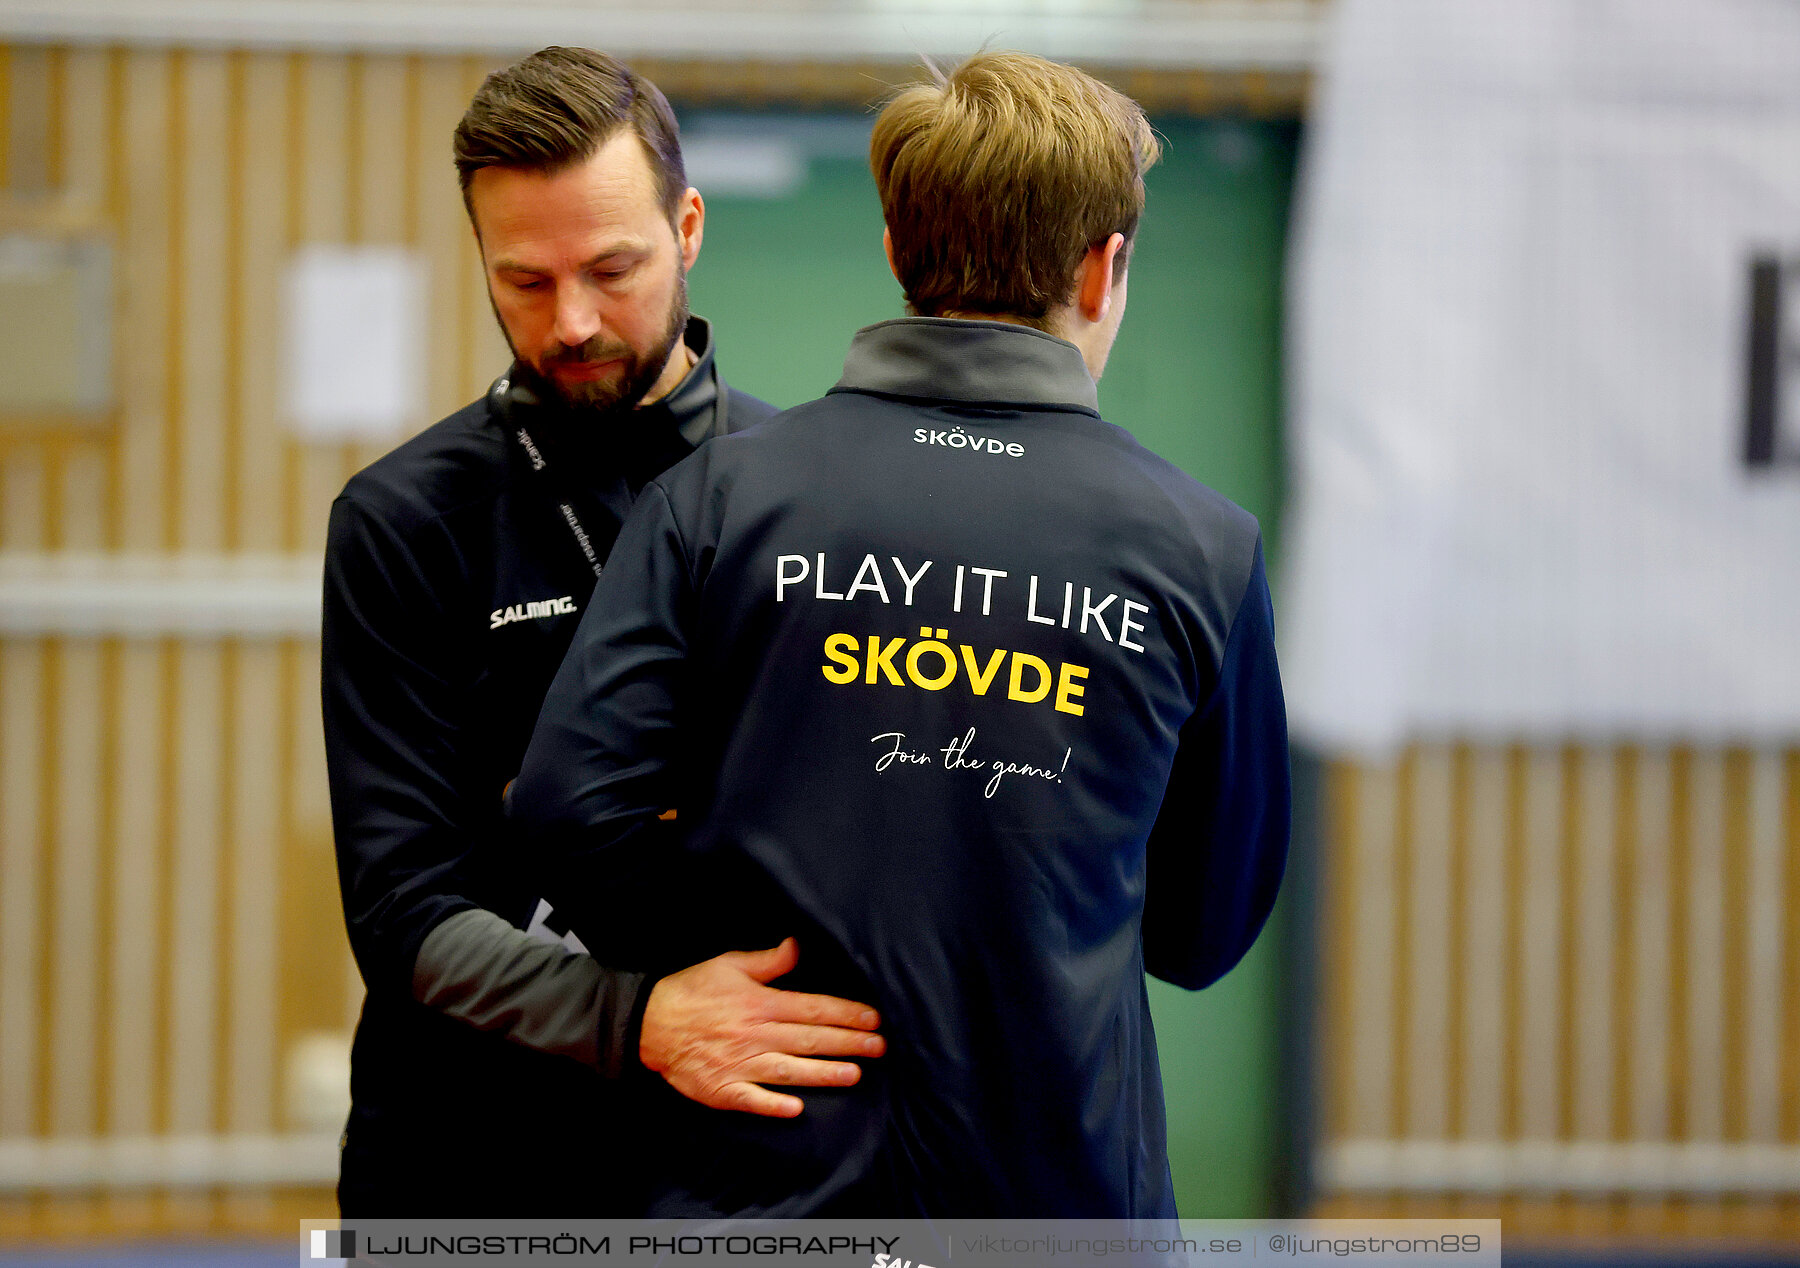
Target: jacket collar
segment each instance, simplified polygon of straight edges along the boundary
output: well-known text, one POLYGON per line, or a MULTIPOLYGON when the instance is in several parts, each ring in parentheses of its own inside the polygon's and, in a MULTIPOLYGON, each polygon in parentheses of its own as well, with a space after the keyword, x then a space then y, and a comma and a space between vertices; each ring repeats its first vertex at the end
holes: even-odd
POLYGON ((1062 405, 1098 412, 1097 390, 1076 345, 1030 327, 995 321, 910 317, 880 322, 856 333, 847 355, 843 375, 833 390, 848 390, 982 404, 1062 405))
POLYGON ((691 448, 715 434, 720 388, 714 368, 714 347, 709 322, 697 316, 689 316, 683 340, 695 356, 695 362, 678 385, 658 401, 637 410, 637 423, 653 431, 674 428, 691 448))

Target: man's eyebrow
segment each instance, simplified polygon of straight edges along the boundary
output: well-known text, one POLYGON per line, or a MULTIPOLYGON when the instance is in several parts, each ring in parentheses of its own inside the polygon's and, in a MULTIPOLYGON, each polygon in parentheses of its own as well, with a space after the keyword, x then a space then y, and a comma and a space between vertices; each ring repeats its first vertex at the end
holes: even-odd
MULTIPOLYGON (((640 254, 648 249, 648 243, 641 240, 630 240, 613 245, 582 262, 577 268, 583 272, 622 256, 640 254)), ((492 266, 496 272, 543 273, 547 270, 510 257, 498 257, 492 266)))

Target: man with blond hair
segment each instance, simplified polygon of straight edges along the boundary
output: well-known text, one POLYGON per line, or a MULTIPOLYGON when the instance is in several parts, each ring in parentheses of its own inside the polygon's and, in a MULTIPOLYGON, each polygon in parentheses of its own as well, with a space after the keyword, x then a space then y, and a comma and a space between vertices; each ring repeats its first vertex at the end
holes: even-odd
POLYGON ((673 940, 689 958, 796 928, 810 953, 796 985, 875 1003, 891 1048, 857 1085, 813 1095, 797 1120, 705 1115, 667 1098, 661 1214, 1171 1217, 1175 1214, 1145 970, 1191 989, 1209 984, 1241 958, 1271 911, 1288 832, 1287 740, 1256 521, 1099 418, 1095 388, 1126 306, 1127 262, 1157 144, 1138 106, 1079 71, 1022 54, 988 52, 892 100, 875 124, 871 148, 891 263, 913 315, 859 331, 831 394, 710 446, 653 482, 632 515, 548 698, 511 799, 578 931, 634 903, 630 875, 648 859, 677 850, 690 866, 693 915, 673 940))

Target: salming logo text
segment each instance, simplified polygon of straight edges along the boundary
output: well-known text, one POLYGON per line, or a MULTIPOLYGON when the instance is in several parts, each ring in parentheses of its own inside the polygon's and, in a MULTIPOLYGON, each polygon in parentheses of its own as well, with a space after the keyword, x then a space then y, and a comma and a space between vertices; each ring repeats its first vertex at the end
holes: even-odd
POLYGON ((517 604, 494 610, 490 615, 490 629, 498 629, 505 625, 521 621, 533 620, 574 613, 578 610, 570 594, 560 597, 517 604))

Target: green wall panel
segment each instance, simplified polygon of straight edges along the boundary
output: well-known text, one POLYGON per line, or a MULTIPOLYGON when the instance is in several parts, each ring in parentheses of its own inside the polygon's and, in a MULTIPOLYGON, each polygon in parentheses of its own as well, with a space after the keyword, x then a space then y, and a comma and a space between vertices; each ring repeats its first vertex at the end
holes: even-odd
POLYGON ((886 263, 882 247, 883 220, 865 158, 869 120, 851 116, 742 116, 733 118, 710 115, 683 122, 687 137, 715 138, 710 144, 766 144, 765 136, 785 137, 804 154, 805 182, 786 197, 744 197, 710 192, 701 167, 691 173, 706 200, 708 214, 701 256, 689 279, 692 308, 717 324, 720 367, 729 382, 776 405, 787 406, 820 396, 837 381, 850 337, 859 327, 903 314, 903 296, 886 263))
MULTIPOLYGON (((1284 124, 1182 119, 1158 121, 1166 158, 1149 176, 1149 205, 1133 258, 1127 317, 1100 388, 1102 412, 1154 450, 1255 513, 1272 534, 1280 498, 1279 333, 1282 252, 1295 155, 1296 129, 1284 124)), ((704 248, 690 280, 693 307, 717 325, 720 363, 729 381, 780 406, 816 397, 836 382, 850 334, 863 325, 903 314, 903 299, 882 255, 880 210, 865 161, 867 116, 703 115, 683 117, 695 154, 716 146, 785 146, 801 155, 798 181, 753 195, 733 192, 731 179, 710 188, 704 163, 693 174, 709 205, 704 248)), ((1215 986, 1196 995, 1151 982, 1169 1110, 1171 1158, 1181 1210, 1191 1218, 1265 1215, 1276 1158, 1278 941, 1266 934, 1243 964, 1215 986)))

